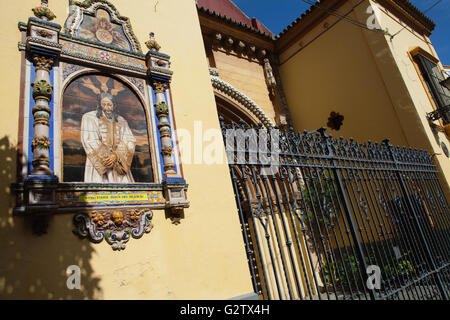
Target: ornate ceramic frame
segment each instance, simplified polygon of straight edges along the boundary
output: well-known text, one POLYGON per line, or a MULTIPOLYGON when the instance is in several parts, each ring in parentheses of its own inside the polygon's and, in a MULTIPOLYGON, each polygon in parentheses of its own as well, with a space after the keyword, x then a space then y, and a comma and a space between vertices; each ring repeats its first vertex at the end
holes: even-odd
POLYGON ((176 135, 170 84, 172 73, 170 69, 170 55, 151 50, 143 55, 138 41, 132 31, 129 19, 121 16, 113 5, 105 0, 87 0, 83 2, 71 1, 69 17, 66 21, 65 33, 61 32, 61 26, 48 21, 31 17, 27 23, 18 23, 23 38, 19 43, 19 49, 23 53, 21 131, 19 135, 22 157, 19 162, 21 169, 17 182, 12 185, 16 195, 15 215, 30 216, 71 213, 75 214, 74 221, 76 232, 80 237, 88 237, 93 243, 105 239, 116 250, 123 250, 130 237, 138 238, 151 230, 152 210, 164 209, 176 224, 183 215, 183 209, 189 206, 186 195, 188 185, 183 177, 176 135), (62 95, 67 85, 81 74, 93 72, 100 73, 120 79, 133 89, 144 105, 148 126, 150 147, 155 179, 154 183, 119 184, 69 183, 60 181, 62 162, 60 154, 61 149, 62 95), (131 51, 75 36, 85 13, 93 16, 98 8, 106 10, 110 15, 112 21, 121 25, 132 47, 131 51), (45 121, 36 118, 34 110, 40 98, 32 95, 30 89, 33 81, 45 81, 45 85, 52 88, 48 105, 41 107, 49 113, 45 121), (36 158, 31 141, 47 141, 50 147, 46 149, 48 161, 41 161, 53 175, 33 174, 35 159, 31 165, 31 154, 36 158), (40 72, 33 60, 37 56, 52 62, 40 72), (124 216, 123 223, 117 223, 111 218, 113 213, 124 216), (95 220, 99 213, 107 223, 101 226, 95 220), (134 219, 132 212, 140 212, 141 219, 134 219), (162 104, 167 104, 167 109, 156 108, 162 104), (36 136, 38 130, 42 131, 40 135, 36 136))
POLYGON ((116 23, 122 26, 125 34, 131 45, 132 51, 142 53, 140 45, 132 30, 129 18, 120 15, 114 5, 104 0, 86 0, 85 2, 70 0, 70 13, 65 24, 64 32, 72 36, 76 36, 76 33, 82 22, 84 14, 95 16, 96 11, 99 9, 103 9, 107 11, 111 14, 111 21, 116 23))

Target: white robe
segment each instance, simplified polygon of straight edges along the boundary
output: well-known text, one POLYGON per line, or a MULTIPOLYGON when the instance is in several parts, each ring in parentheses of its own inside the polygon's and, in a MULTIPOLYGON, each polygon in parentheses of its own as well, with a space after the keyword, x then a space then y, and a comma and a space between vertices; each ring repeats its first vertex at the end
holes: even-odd
POLYGON ((130 168, 134 153, 136 141, 130 129, 126 120, 119 115, 117 121, 107 119, 103 115, 100 119, 96 117, 97 111, 92 111, 84 114, 81 123, 81 138, 84 149, 87 156, 85 167, 84 182, 101 183, 135 183, 130 168), (110 154, 113 151, 118 157, 118 162, 111 168, 106 168, 101 164, 100 159, 110 154), (121 166, 127 173, 123 175, 119 174, 115 169, 116 166, 121 166))

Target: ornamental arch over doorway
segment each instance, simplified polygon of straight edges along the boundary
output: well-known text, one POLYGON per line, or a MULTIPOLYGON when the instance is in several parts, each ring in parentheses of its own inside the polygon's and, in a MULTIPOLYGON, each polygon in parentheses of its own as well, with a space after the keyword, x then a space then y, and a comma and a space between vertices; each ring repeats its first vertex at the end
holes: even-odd
POLYGON ((234 122, 237 124, 242 120, 243 120, 246 126, 252 126, 256 127, 260 122, 258 118, 252 113, 247 110, 238 104, 227 98, 222 95, 215 93, 215 97, 216 105, 219 116, 223 118, 227 123, 234 122))
MULTIPOLYGON (((274 121, 250 98, 227 82, 214 75, 211 75, 211 80, 216 100, 216 104, 218 109, 219 115, 221 110, 225 113, 222 115, 226 120, 228 116, 242 116, 242 120, 251 122, 254 124, 262 123, 263 127, 270 128, 276 127, 274 121)), ((230 119, 240 119, 235 117, 230 119)))

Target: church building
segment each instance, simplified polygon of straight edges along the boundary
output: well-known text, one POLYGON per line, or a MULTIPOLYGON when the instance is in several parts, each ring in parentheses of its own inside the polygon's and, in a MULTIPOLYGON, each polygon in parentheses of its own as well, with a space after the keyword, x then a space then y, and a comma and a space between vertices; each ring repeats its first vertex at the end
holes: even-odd
POLYGON ((436 24, 407 0, 311 0, 311 7, 294 21, 285 21, 286 28, 277 36, 256 17, 250 17, 230 0, 22 0, 4 4, 0 28, 3 111, 0 121, 1 191, 0 196, 0 298, 5 299, 236 299, 263 300, 374 299, 425 300, 450 298, 450 69, 448 61, 441 61, 429 38, 436 24), (382 277, 375 287, 366 284, 372 269, 378 271, 382 277))

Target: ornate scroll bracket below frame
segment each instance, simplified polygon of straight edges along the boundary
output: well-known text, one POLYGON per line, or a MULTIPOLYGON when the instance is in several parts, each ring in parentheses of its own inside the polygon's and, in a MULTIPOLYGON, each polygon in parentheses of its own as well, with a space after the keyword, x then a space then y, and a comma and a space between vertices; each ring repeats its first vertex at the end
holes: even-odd
POLYGON ((88 213, 81 213, 74 216, 73 221, 75 228, 74 233, 81 238, 87 238, 94 243, 98 243, 105 239, 111 246, 113 250, 124 250, 131 237, 138 239, 142 237, 144 233, 149 233, 153 227, 151 221, 154 214, 148 209, 129 209, 127 210, 99 210, 88 213))

